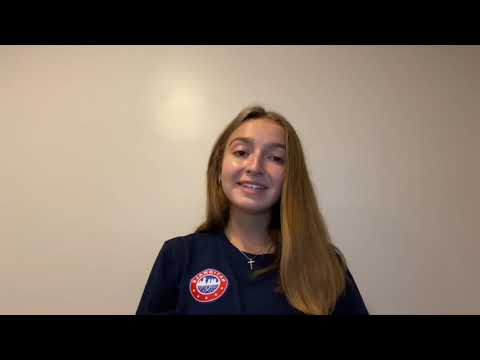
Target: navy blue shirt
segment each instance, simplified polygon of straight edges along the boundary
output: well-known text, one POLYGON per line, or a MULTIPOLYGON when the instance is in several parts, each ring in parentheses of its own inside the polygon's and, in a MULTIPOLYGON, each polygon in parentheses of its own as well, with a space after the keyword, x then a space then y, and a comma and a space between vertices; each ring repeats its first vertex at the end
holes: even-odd
MULTIPOLYGON (((189 234, 165 241, 155 261, 149 276, 136 313, 137 315, 156 314, 187 314, 204 315, 237 314, 266 315, 303 314, 289 304, 284 294, 275 290, 278 286, 278 271, 273 271, 253 279, 249 261, 226 237, 224 231, 215 231, 189 234)), ((338 300, 332 315, 346 315, 369 314, 350 271, 347 271, 346 291, 338 300)), ((274 254, 256 255, 245 253, 250 258, 254 258, 253 270, 258 270, 273 263, 274 254)))

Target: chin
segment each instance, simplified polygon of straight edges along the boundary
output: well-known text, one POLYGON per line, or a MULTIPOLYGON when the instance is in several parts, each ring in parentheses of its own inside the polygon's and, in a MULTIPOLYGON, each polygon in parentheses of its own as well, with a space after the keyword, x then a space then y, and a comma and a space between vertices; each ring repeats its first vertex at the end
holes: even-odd
POLYGON ((240 210, 253 214, 265 213, 271 210, 272 206, 263 206, 260 204, 258 205, 254 204, 234 203, 234 206, 240 210))

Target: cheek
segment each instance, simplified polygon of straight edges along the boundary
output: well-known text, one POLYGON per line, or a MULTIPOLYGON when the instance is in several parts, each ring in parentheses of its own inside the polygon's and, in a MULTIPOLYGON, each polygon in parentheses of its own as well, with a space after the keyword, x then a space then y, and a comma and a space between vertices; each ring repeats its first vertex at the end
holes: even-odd
POLYGON ((222 175, 226 177, 227 178, 238 177, 238 172, 242 171, 243 167, 241 163, 238 161, 231 159, 225 159, 222 164, 222 175))
POLYGON ((275 182, 277 184, 282 185, 285 178, 285 171, 284 169, 278 170, 280 169, 276 169, 276 171, 272 172, 272 178, 275 182))

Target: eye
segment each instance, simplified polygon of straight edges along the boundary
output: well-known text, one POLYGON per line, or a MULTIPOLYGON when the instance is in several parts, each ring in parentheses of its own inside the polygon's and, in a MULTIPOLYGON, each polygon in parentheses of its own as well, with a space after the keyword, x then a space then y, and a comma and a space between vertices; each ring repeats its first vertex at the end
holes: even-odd
MULTIPOLYGON (((233 154, 243 153, 247 153, 246 152, 242 150, 238 150, 238 151, 233 152, 233 154)), ((240 156, 242 156, 241 154, 240 156)))
POLYGON ((284 163, 284 160, 282 158, 275 156, 273 156, 274 160, 275 161, 282 164, 284 163))

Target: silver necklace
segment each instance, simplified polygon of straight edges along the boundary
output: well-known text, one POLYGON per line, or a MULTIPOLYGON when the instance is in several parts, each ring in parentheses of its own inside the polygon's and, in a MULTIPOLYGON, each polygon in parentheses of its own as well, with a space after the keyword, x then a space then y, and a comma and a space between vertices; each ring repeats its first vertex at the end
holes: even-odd
MULTIPOLYGON (((259 254, 256 255, 251 258, 248 256, 241 250, 232 244, 248 261, 247 263, 250 265, 250 270, 253 271, 253 265, 255 261, 254 260, 259 254)), ((273 243, 272 243, 267 250, 267 254, 268 253, 273 245, 273 243)), ((225 235, 227 235, 226 233, 225 231, 225 235)), ((228 239, 229 239, 228 235, 227 238, 228 239)), ((229 242, 231 243, 230 239, 229 242)))
MULTIPOLYGON (((248 259, 248 263, 250 266, 250 270, 253 271, 253 265, 255 261, 254 260, 259 254, 256 255, 251 258, 248 256, 241 250, 237 248, 242 255, 247 259, 248 259)), ((273 245, 273 243, 272 243, 267 250, 266 254, 267 253, 269 252, 273 245)))
POLYGON ((243 256, 244 254, 244 257, 248 259, 248 264, 250 265, 250 269, 252 272, 253 268, 253 263, 255 262, 254 259, 259 255, 255 255, 255 256, 251 258, 247 256, 244 252, 239 249, 238 249, 243 256))

